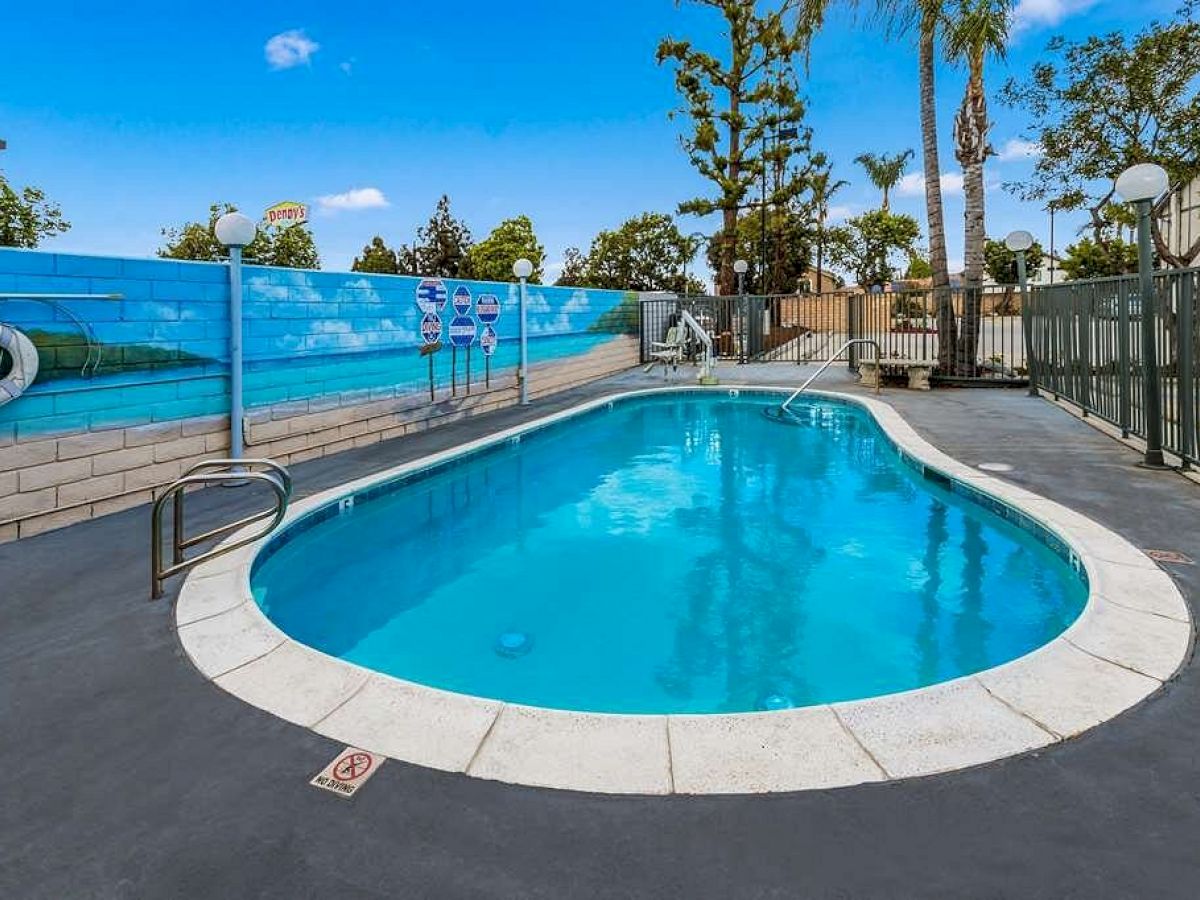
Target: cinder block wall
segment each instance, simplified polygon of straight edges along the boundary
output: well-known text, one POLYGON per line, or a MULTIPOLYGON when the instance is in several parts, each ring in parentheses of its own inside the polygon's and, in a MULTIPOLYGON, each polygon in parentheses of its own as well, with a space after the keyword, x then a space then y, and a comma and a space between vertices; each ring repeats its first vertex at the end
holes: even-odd
MULTIPOLYGON (((227 273, 225 265, 99 258, 0 250, 0 293, 121 293, 122 299, 63 299, 57 307, 26 301, 0 301, 0 320, 41 336, 39 348, 44 374, 26 394, 0 408, 0 542, 16 539, 145 503, 193 463, 223 455, 228 446, 227 273), (100 371, 81 377, 84 348, 69 338, 82 322, 105 348, 100 371)), ((461 285, 498 295, 506 310, 498 326, 502 348, 493 359, 490 388, 484 388, 482 354, 474 352, 470 396, 465 395, 465 354, 456 358, 457 396, 450 397, 450 350, 436 354, 437 399, 429 401, 427 370, 416 354, 420 314, 413 306, 416 278, 248 268, 246 280, 246 413, 242 430, 249 452, 293 463, 417 431, 516 402, 514 286, 448 281, 449 292, 461 285)), ((531 394, 537 398, 638 364, 638 339, 613 332, 613 315, 626 315, 635 298, 622 292, 532 287, 531 292, 531 394)))

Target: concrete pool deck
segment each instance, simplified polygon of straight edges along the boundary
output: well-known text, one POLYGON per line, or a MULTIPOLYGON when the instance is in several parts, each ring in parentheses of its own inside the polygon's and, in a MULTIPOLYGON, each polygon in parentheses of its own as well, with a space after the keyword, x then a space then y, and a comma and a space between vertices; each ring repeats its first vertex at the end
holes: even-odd
MULTIPOLYGON (((0 892, 5 896, 722 896, 1192 896, 1200 870, 1193 838, 1200 830, 1200 804, 1194 788, 1200 771, 1200 684, 1190 663, 1152 697, 1107 724, 1053 747, 965 771, 908 781, 758 797, 606 797, 510 786, 389 762, 349 804, 305 784, 343 746, 248 706, 210 685, 185 659, 174 634, 170 604, 145 604, 147 512, 140 509, 0 547, 4 739, 0 759, 9 776, 0 810, 0 892)), ((1174 549, 1200 560, 1200 490, 1180 477, 1137 470, 1136 455, 1052 406, 1015 391, 942 391, 921 395, 895 390, 884 395, 927 440, 967 464, 1011 464, 1003 479, 1078 509, 1144 548, 1174 549)), ((299 492, 308 495, 623 386, 662 384, 662 377, 631 374, 539 403, 295 467, 299 492)), ((203 524, 247 502, 237 492, 206 491, 190 505, 203 524)), ((723 381, 777 381, 805 367, 721 367, 723 381)), ((1170 566, 1168 570, 1195 613, 1200 579, 1196 566, 1170 566)))

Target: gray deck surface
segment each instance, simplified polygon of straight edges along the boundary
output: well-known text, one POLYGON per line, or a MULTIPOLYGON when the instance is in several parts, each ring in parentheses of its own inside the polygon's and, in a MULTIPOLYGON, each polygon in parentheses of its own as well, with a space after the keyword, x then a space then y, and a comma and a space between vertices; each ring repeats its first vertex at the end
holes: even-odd
MULTIPOLYGON (((488 897, 1189 898, 1200 896, 1200 679, 1193 663, 1154 697, 1114 721, 1055 748, 939 777, 792 795, 694 798, 605 797, 508 786, 390 762, 349 802, 306 785, 341 746, 247 705, 206 682, 182 655, 173 629, 171 602, 147 603, 147 510, 140 508, 0 548, 0 898, 488 897)), ((1200 560, 1200 488, 1177 476, 1135 469, 1136 455, 1046 402, 1013 390, 944 390, 925 395, 891 389, 885 395, 928 439, 966 463, 1003 462, 1015 466, 1011 480, 1084 511, 1144 547, 1178 549, 1200 560)), ((310 493, 626 384, 658 384, 663 379, 636 374, 577 390, 523 410, 510 410, 295 467, 299 493, 310 493)), ((247 502, 241 491, 212 488, 191 501, 198 525, 247 502)), ((802 367, 721 367, 723 381, 796 379, 802 367)), ((1200 590, 1200 566, 1169 567, 1196 614, 1200 590)))

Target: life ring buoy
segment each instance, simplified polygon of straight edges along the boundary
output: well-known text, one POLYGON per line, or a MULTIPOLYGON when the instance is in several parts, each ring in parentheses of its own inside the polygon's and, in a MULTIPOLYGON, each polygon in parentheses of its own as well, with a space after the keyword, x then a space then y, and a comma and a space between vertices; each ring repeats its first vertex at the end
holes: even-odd
POLYGON ((18 398, 35 380, 39 366, 39 359, 36 347, 27 335, 12 326, 0 322, 0 350, 5 351, 11 360, 11 370, 0 381, 0 406, 18 398))

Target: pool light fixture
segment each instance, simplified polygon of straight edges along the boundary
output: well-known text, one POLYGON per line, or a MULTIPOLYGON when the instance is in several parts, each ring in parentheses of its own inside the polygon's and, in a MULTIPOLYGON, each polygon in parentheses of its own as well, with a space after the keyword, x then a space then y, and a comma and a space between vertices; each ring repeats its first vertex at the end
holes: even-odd
POLYGON ((1153 202, 1169 188, 1169 174, 1160 166, 1144 162, 1126 169, 1116 179, 1115 190, 1125 201, 1135 205, 1138 224, 1138 264, 1139 280, 1138 298, 1141 314, 1143 399, 1146 427, 1146 445, 1141 466, 1151 469, 1169 469, 1164 460, 1162 446, 1162 400, 1157 358, 1156 326, 1157 320, 1157 300, 1153 278, 1153 255, 1151 243, 1151 219, 1153 202))
POLYGON ((220 217, 215 224, 214 231, 217 240, 229 249, 229 276, 230 298, 229 314, 230 380, 230 448, 229 457, 236 460, 244 457, 243 432, 243 326, 242 303, 242 249, 256 238, 257 226, 249 217, 237 212, 230 212, 220 217))
POLYGON ((519 258, 514 263, 512 269, 514 276, 519 279, 519 343, 520 353, 518 374, 519 394, 519 401, 521 405, 529 405, 528 389, 527 324, 526 314, 527 300, 527 280, 532 274, 534 270, 533 263, 526 258, 519 258))

